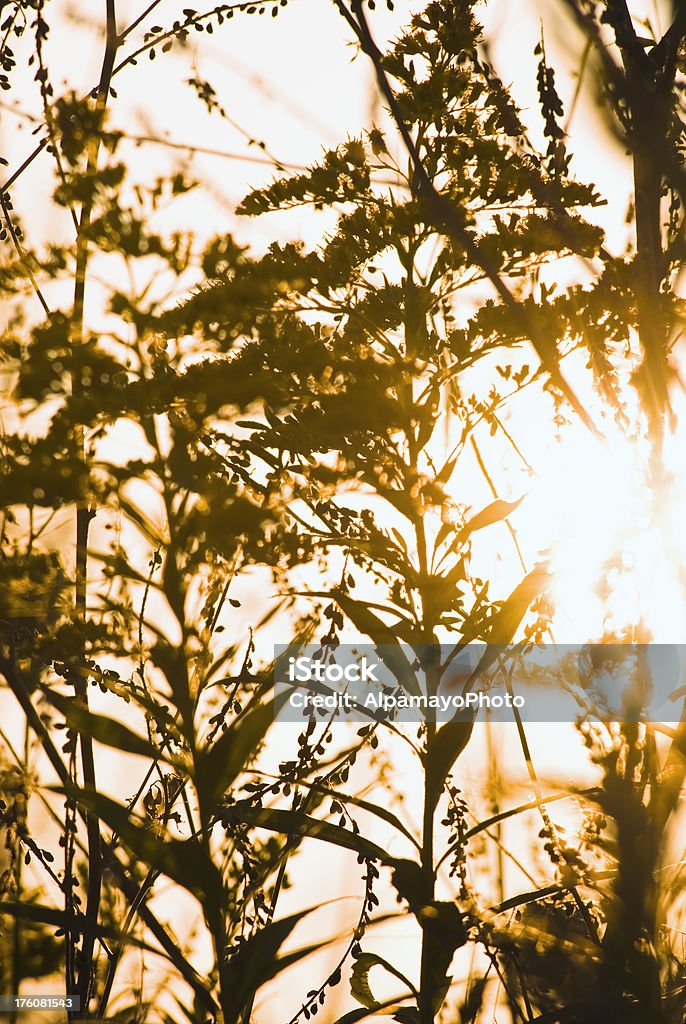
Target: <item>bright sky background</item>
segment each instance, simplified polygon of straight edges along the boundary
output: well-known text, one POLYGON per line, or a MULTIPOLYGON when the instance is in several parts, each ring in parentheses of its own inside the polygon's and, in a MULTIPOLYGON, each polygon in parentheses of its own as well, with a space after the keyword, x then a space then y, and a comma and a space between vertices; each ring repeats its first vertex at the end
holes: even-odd
MULTIPOLYGON (((291 0, 275 20, 269 15, 237 16, 211 35, 192 33, 187 43, 150 62, 146 54, 113 79, 117 97, 111 101, 110 125, 138 137, 151 137, 231 154, 233 158, 198 153, 187 167, 203 185, 155 217, 154 227, 191 227, 200 239, 230 231, 258 252, 271 240, 301 238, 314 245, 332 223, 330 211, 319 215, 305 208, 260 219, 236 218, 234 208, 250 187, 270 181, 275 172, 251 137, 286 164, 311 164, 323 150, 373 124, 383 127, 385 119, 368 61, 351 46, 349 31, 329 0, 291 0), (211 82, 233 125, 207 112, 186 81, 192 75, 211 82)), ((557 0, 496 1, 480 7, 495 66, 505 83, 511 84, 535 142, 541 139, 542 126, 537 107, 535 49, 543 23, 549 62, 560 69, 557 83, 568 110, 571 104, 582 41, 557 0)), ((629 163, 610 138, 585 91, 570 126, 577 176, 597 183, 609 205, 596 213, 609 230, 609 247, 620 253, 626 244, 625 214, 630 185, 629 163)), ((83 95, 98 79, 103 44, 104 2, 65 1, 47 7, 52 29, 46 52, 55 90, 72 89, 83 95)), ((560 488, 553 463, 561 464, 556 436, 528 429, 547 409, 531 389, 504 415, 534 468, 544 465, 548 491, 541 498, 523 503, 514 520, 530 560, 551 540, 545 536, 560 488)), ((31 240, 55 238, 71 228, 66 216, 50 204, 49 156, 42 154, 14 186, 14 200, 31 240)), ((118 151, 132 169, 132 179, 146 182, 187 160, 189 152, 147 142, 125 142, 118 151)), ((34 125, 1 108, 0 139, 13 167, 32 150, 34 125)), ((421 4, 400 0, 391 14, 380 0, 369 20, 379 43, 393 36, 421 4)), ((512 498, 530 490, 531 480, 505 447, 495 470, 501 497, 512 498)), ((120 54, 127 55, 152 25, 170 26, 189 0, 165 0, 126 42, 120 54)), ((502 569, 496 550, 509 546, 502 526, 475 544, 485 560, 483 571, 497 578, 502 569), (496 564, 489 564, 489 553, 495 553, 496 564)), ((40 101, 28 76, 11 95, 21 111, 40 117, 40 101)), ((120 32, 143 9, 143 3, 121 0, 116 6, 120 32)), ((573 461, 589 463, 583 428, 574 428, 573 461)), ((508 558, 509 568, 500 582, 505 591, 514 585, 520 566, 508 558)), ((94 274, 88 292, 91 319, 97 316, 99 289, 94 274)), ((474 486, 473 504, 491 500, 481 479, 474 486)), ((69 302, 56 284, 48 288, 48 299, 56 305, 69 302)), ((588 514, 597 510, 597 495, 588 514)))
MULTIPOLYGON (((150 63, 146 56, 116 77, 114 83, 118 96, 112 103, 111 125, 142 135, 155 135, 175 142, 231 152, 237 156, 262 155, 239 132, 216 117, 210 117, 184 81, 193 73, 212 82, 229 116, 252 137, 263 142, 281 161, 299 164, 315 161, 323 148, 383 118, 367 60, 355 57, 349 31, 329 0, 291 0, 276 19, 266 15, 238 16, 211 35, 193 33, 186 46, 178 47, 150 63)), ((505 83, 512 82, 517 100, 535 113, 528 119, 537 134, 534 51, 543 21, 550 58, 568 56, 575 66, 581 40, 557 1, 497 0, 484 10, 493 59, 505 83)), ((47 50, 57 93, 62 87, 84 92, 97 81, 101 59, 104 3, 62 0, 46 8, 53 28, 47 50)), ((209 233, 223 226, 235 229, 231 211, 249 185, 270 179, 272 170, 243 162, 207 156, 195 158, 194 168, 206 187, 196 217, 196 230, 209 233), (210 217, 210 194, 217 202, 210 217)), ((580 147, 578 173, 593 175, 604 192, 623 204, 628 182, 603 142, 603 161, 599 161, 597 144, 580 147)), ((380 1, 370 18, 378 42, 391 37, 421 5, 398 0, 391 14, 380 1)), ((148 143, 135 156, 139 176, 169 167, 172 152, 148 143)), ((30 150, 31 140, 19 132, 13 117, 2 116, 2 146, 15 159, 30 150)), ((169 26, 186 2, 164 1, 130 39, 142 40, 143 29, 154 24, 169 26)), ((17 200, 40 197, 42 175, 34 168, 16 189, 17 200)), ((127 0, 117 4, 119 29, 126 26, 144 5, 127 0)), ((38 115, 40 108, 27 83, 17 91, 23 109, 38 115)), ((243 237, 258 240, 264 230, 243 221, 238 229, 243 237)), ((291 218, 285 233, 306 235, 306 213, 299 224, 291 218)), ((575 83, 569 78, 559 82, 563 96, 571 97, 575 83)), ((588 108, 572 127, 582 121, 588 141, 588 108)), ((46 232, 57 226, 43 221, 46 232)), ((129 40, 122 52, 130 52, 129 40)))
MULTIPOLYGON (((265 158, 239 129, 209 115, 184 81, 192 74, 210 80, 231 119, 285 163, 309 164, 327 147, 384 119, 367 61, 354 56, 347 29, 328 0, 292 0, 276 20, 268 16, 237 17, 212 35, 193 35, 187 47, 126 69, 113 83, 119 96, 113 103, 110 125, 133 133, 233 154, 238 159, 196 154, 189 168, 204 186, 174 206, 168 217, 186 227, 190 222, 201 238, 226 230, 258 250, 269 240, 299 237, 313 243, 321 237, 323 218, 302 209, 262 221, 235 218, 234 209, 249 187, 271 180, 273 169, 247 157, 265 158)), ((527 425, 541 414, 540 398, 530 397, 514 409, 508 425, 526 439, 526 455, 538 469, 544 483, 514 518, 528 562, 536 559, 538 538, 553 520, 567 525, 567 541, 558 554, 575 586, 559 595, 573 617, 587 607, 598 565, 618 538, 597 531, 598 510, 604 510, 633 537, 637 520, 651 537, 630 555, 645 566, 623 610, 642 598, 651 608, 658 602, 675 613, 666 620, 666 640, 682 630, 683 592, 654 594, 643 586, 646 579, 662 589, 675 547, 663 547, 667 528, 677 539, 680 524, 674 507, 669 512, 669 526, 655 522, 636 471, 633 447, 615 434, 601 453, 580 428, 573 430, 562 455, 553 436, 532 435, 527 425)), ((555 0, 498 0, 488 6, 487 28, 497 69, 522 106, 535 138, 539 129, 536 108, 534 49, 543 17, 549 63, 556 65, 558 56, 575 68, 582 43, 555 0)), ((56 92, 68 87, 85 93, 97 80, 101 58, 104 0, 58 0, 45 6, 53 28, 48 51, 56 92)), ((625 213, 630 186, 629 163, 610 138, 585 93, 571 126, 577 176, 594 181, 610 202, 601 215, 609 231, 609 248, 620 253, 626 245, 625 213)), ((49 239, 68 229, 49 202, 50 180, 44 154, 14 187, 14 200, 31 240, 49 239)), ((184 160, 184 152, 148 143, 123 145, 121 150, 143 183, 184 160)), ((554 743, 545 743, 541 727, 532 730, 532 743, 541 757, 541 772, 571 777, 572 753, 578 749, 578 737, 556 734, 554 743)), ((0 106, 0 142, 13 167, 33 148, 32 126, 0 106)), ((509 544, 504 525, 475 539, 475 554, 503 585, 515 585, 514 570, 500 565, 498 552, 509 544)), ((371 20, 378 42, 393 34, 417 5, 397 0, 395 14, 388 13, 380 0, 371 20)), ((520 497, 532 481, 503 451, 497 479, 505 498, 520 497)), ((28 79, 12 95, 23 112, 40 116, 40 105, 28 79)), ((188 0, 164 4, 136 34, 153 24, 168 26, 188 0)), ((124 27, 144 6, 130 1, 118 4, 119 28, 124 27)), ((591 608, 569 628, 594 630, 603 612, 591 608)), ((342 873, 345 858, 328 851, 321 872, 342 873)), ((568 103, 576 85, 569 74, 558 78, 560 91, 568 103)), ((477 778, 482 769, 483 744, 466 770, 477 778)), ((491 497, 483 486, 477 496, 485 504, 491 497)), ((646 11, 652 18, 658 4, 646 2, 646 11)), ((289 911, 288 895, 279 911, 289 911)), ((675 463, 684 458, 676 448, 675 463)), ((579 640, 578 634, 557 638, 579 640)), ((274 1021, 283 1016, 275 1006, 274 1021)))

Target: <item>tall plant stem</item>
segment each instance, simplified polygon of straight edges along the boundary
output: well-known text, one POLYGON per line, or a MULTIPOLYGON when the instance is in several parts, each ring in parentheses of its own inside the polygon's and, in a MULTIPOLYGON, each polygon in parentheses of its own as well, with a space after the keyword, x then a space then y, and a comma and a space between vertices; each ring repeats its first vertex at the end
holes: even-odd
MULTIPOLYGON (((425 882, 425 889, 427 900, 433 900, 435 879, 434 866, 434 823, 435 803, 427 785, 428 777, 425 773, 425 785, 422 836, 421 864, 425 882)), ((434 986, 435 969, 432 960, 430 945, 427 940, 426 932, 423 930, 420 966, 420 980, 418 1006, 420 1024, 433 1024, 435 995, 434 986)), ((427 766, 431 753, 431 749, 436 730, 436 723, 426 720, 426 762, 427 766)))
MULTIPOLYGON (((11 993, 19 995, 22 979, 22 931, 20 918, 17 916, 14 921, 12 943, 12 970, 11 993)), ((22 899, 22 867, 21 840, 17 834, 15 853, 16 859, 16 876, 15 880, 17 899, 22 899)), ((30 726, 26 720, 24 734, 24 752, 22 768, 25 777, 28 776, 29 768, 30 740, 30 726)), ((10 1016, 10 1024, 15 1024, 18 1019, 18 1010, 12 1009, 10 1016)), ((25 804, 25 812, 28 816, 28 809, 25 804)))
MULTIPOLYGON (((95 933, 99 912, 102 878, 102 863, 99 821, 90 811, 87 816, 88 870, 86 917, 90 927, 84 935, 80 954, 78 958, 77 985, 82 1015, 87 1016, 92 987, 94 970, 93 960, 95 933)), ((74 352, 84 343, 84 303, 89 254, 88 235, 93 210, 94 192, 92 188, 81 208, 77 231, 74 297, 71 325, 71 344, 74 352)), ((90 523, 94 513, 86 492, 76 503, 75 617, 77 623, 85 623, 87 615, 88 539, 90 523)), ((106 0, 106 39, 105 50, 95 102, 97 112, 101 120, 104 116, 119 39, 117 34, 115 0, 106 0)), ((96 781, 92 739, 82 733, 80 743, 84 786, 95 791, 96 781)), ((86 178, 93 182, 97 171, 101 134, 97 130, 90 139, 87 151, 86 178)), ((85 468, 88 456, 85 427, 79 424, 75 429, 76 445, 85 468)), ((87 683, 78 673, 73 682, 77 700, 88 706, 87 683)), ((76 367, 72 374, 72 395, 78 398, 82 385, 79 371, 76 367)))

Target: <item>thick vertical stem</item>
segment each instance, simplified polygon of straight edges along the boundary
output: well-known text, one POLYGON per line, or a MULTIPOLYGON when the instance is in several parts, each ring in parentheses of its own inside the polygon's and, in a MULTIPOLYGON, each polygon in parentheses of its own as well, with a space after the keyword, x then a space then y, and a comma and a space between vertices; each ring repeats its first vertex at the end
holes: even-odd
POLYGON ((686 24, 682 10, 662 40, 647 53, 635 30, 627 0, 610 0, 606 16, 613 28, 624 67, 623 97, 628 111, 628 141, 632 154, 636 235, 636 268, 635 289, 639 339, 643 356, 641 375, 644 403, 657 450, 656 459, 659 469, 659 442, 662 436, 664 416, 669 410, 668 326, 662 311, 661 290, 666 269, 661 212, 662 189, 672 158, 670 152, 670 123, 674 106, 675 58, 686 24))
MULTIPOLYGON (((662 432, 662 417, 668 406, 667 330, 661 310, 660 291, 662 282, 664 259, 662 241, 660 204, 662 177, 654 152, 645 152, 646 147, 653 134, 653 128, 645 124, 646 118, 636 113, 635 118, 636 149, 633 158, 636 223, 636 292, 640 343, 643 354, 643 384, 646 395, 646 403, 652 434, 658 441, 662 432)), ((646 114, 648 120, 663 121, 658 115, 657 104, 652 104, 646 114)))

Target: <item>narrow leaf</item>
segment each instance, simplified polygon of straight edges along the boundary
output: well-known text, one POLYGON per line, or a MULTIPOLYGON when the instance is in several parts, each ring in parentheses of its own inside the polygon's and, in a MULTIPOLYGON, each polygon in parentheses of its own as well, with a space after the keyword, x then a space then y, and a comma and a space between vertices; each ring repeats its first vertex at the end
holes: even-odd
POLYGON ((93 935, 97 938, 110 940, 133 946, 166 958, 166 954, 161 950, 152 946, 129 932, 121 932, 115 927, 93 923, 82 913, 69 914, 63 910, 23 901, 3 901, 0 905, 0 916, 5 915, 38 924, 42 924, 83 935, 93 935))
POLYGON ((511 502, 501 499, 496 499, 471 518, 460 531, 460 537, 462 541, 474 532, 485 528, 497 522, 503 521, 519 507, 527 495, 524 495, 518 499, 511 502))
POLYGON ((242 944, 239 949, 223 968, 222 985, 225 990, 231 992, 232 1015, 227 1019, 226 1024, 236 1024, 243 1019, 243 1011, 247 1002, 251 1000, 262 985, 273 977, 283 968, 277 956, 281 946, 296 926, 298 922, 318 908, 314 907, 301 911, 263 927, 242 944))
POLYGON ((298 812, 284 809, 254 807, 249 805, 235 804, 230 809, 230 814, 239 821, 286 835, 317 839, 352 851, 369 859, 374 859, 388 865, 394 865, 397 859, 390 857, 386 850, 362 836, 344 828, 298 812))
POLYGON ((540 566, 530 572, 513 591, 504 603, 500 610, 492 621, 487 640, 490 645, 506 645, 511 643, 518 628, 531 603, 545 592, 550 582, 550 575, 546 567, 540 566))
POLYGON ((120 722, 105 716, 96 714, 71 698, 51 690, 45 690, 45 696, 64 716, 70 727, 104 745, 129 753, 156 760, 161 759, 169 761, 171 756, 159 750, 145 738, 138 735, 120 722))
POLYGON ((214 806, 219 798, 231 785, 240 773, 247 768, 274 719, 274 701, 252 708, 234 722, 230 728, 208 749, 199 751, 196 757, 195 779, 199 795, 208 810, 214 806))
POLYGON ((443 725, 438 731, 434 737, 427 755, 426 772, 426 799, 429 806, 434 809, 441 795, 445 781, 458 758, 466 747, 472 733, 474 722, 473 715, 468 721, 452 720, 443 725))
POLYGON ((410 693, 418 696, 421 692, 410 662, 403 650, 393 629, 384 623, 364 602, 355 600, 348 595, 341 593, 336 598, 343 611, 360 631, 370 637, 377 648, 379 656, 400 684, 410 693))
POLYGON ((363 799, 315 784, 310 787, 317 791, 330 796, 342 803, 349 803, 385 821, 401 833, 419 850, 420 846, 416 839, 395 814, 386 808, 363 799))
POLYGON ((157 837, 141 823, 135 823, 126 807, 100 793, 74 787, 58 787, 57 791, 64 793, 89 810, 120 835, 126 846, 147 866, 156 868, 193 894, 214 913, 223 905, 223 890, 221 875, 207 853, 196 839, 180 840, 157 837))

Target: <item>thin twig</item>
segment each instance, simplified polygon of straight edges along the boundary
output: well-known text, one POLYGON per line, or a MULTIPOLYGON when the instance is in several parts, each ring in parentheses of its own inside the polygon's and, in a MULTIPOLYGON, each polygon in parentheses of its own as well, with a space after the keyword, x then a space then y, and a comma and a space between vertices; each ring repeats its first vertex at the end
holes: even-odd
POLYGON ((19 239, 16 229, 12 220, 8 206, 8 197, 5 190, 0 190, 0 205, 2 209, 3 216, 19 258, 25 268, 26 274, 46 316, 51 318, 51 311, 38 283, 31 267, 29 258, 24 251, 19 239))

